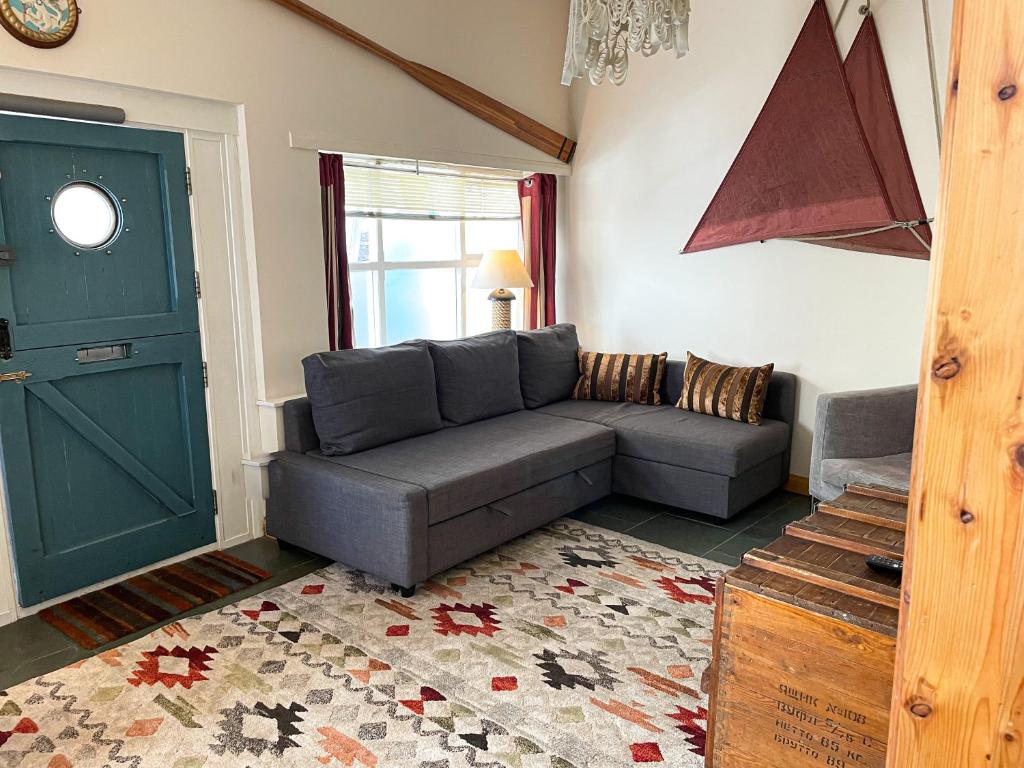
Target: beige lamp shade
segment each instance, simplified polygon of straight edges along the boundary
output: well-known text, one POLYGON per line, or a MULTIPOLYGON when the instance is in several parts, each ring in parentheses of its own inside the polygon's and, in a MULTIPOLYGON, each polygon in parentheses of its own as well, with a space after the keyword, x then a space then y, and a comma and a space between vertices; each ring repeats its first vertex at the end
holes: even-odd
POLYGON ((473 281, 472 287, 483 289, 512 288, 528 288, 534 285, 517 250, 494 250, 485 253, 473 281))

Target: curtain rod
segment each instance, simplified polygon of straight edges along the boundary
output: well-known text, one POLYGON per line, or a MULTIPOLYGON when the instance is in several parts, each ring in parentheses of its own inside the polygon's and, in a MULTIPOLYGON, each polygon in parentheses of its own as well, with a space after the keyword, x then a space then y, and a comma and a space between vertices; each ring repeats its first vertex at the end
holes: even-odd
POLYGON ((429 166, 424 168, 419 166, 419 161, 409 161, 417 163, 415 168, 391 167, 372 163, 344 160, 343 165, 347 167, 421 175, 432 175, 456 178, 472 178, 485 180, 508 181, 521 181, 526 176, 503 176, 471 173, 461 173, 454 171, 446 171, 442 169, 429 166))
POLYGON ((504 215, 482 216, 441 215, 401 213, 385 213, 363 210, 356 208, 351 209, 346 208, 346 217, 378 219, 396 219, 426 221, 519 221, 521 216, 504 215))

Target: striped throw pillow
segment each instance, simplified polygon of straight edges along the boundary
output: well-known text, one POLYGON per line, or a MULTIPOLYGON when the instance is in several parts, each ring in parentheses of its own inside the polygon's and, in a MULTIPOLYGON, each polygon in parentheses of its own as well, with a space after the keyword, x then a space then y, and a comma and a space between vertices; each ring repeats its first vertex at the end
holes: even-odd
POLYGON ((580 376, 572 395, 572 399, 629 402, 648 405, 661 405, 660 389, 668 353, 654 354, 615 354, 584 351, 578 351, 580 376))
POLYGON ((753 424, 760 424, 766 395, 774 364, 769 364, 758 367, 734 367, 705 360, 688 352, 681 394, 677 407, 687 410, 753 424))

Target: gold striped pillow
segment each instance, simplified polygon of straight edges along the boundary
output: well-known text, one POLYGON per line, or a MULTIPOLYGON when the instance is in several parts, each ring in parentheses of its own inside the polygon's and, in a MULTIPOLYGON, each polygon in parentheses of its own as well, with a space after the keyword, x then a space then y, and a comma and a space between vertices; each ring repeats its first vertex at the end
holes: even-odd
POLYGON ((769 364, 758 367, 735 367, 707 361, 688 352, 681 394, 677 407, 687 410, 753 424, 760 424, 766 395, 774 364, 769 364))
POLYGON ((585 352, 581 348, 578 352, 580 376, 572 395, 572 399, 629 402, 648 405, 661 405, 660 389, 668 353, 654 354, 615 354, 595 352, 585 352))

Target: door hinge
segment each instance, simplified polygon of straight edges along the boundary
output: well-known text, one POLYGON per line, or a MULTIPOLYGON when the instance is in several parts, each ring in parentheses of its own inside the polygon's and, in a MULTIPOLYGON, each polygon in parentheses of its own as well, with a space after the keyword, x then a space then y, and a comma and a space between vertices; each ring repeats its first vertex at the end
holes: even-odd
POLYGON ((187 193, 190 197, 193 193, 192 175, 190 167, 186 167, 185 172, 185 179, 186 183, 187 193))
POLYGON ((194 280, 195 296, 197 300, 202 298, 201 283, 200 276, 198 271, 194 271, 194 280))
POLYGON ((204 388, 209 388, 209 381, 208 366, 205 360, 202 364, 202 372, 203 384, 204 388))
POLYGON ((219 514, 218 492, 215 488, 212 492, 213 506, 213 512, 215 516, 219 514))

